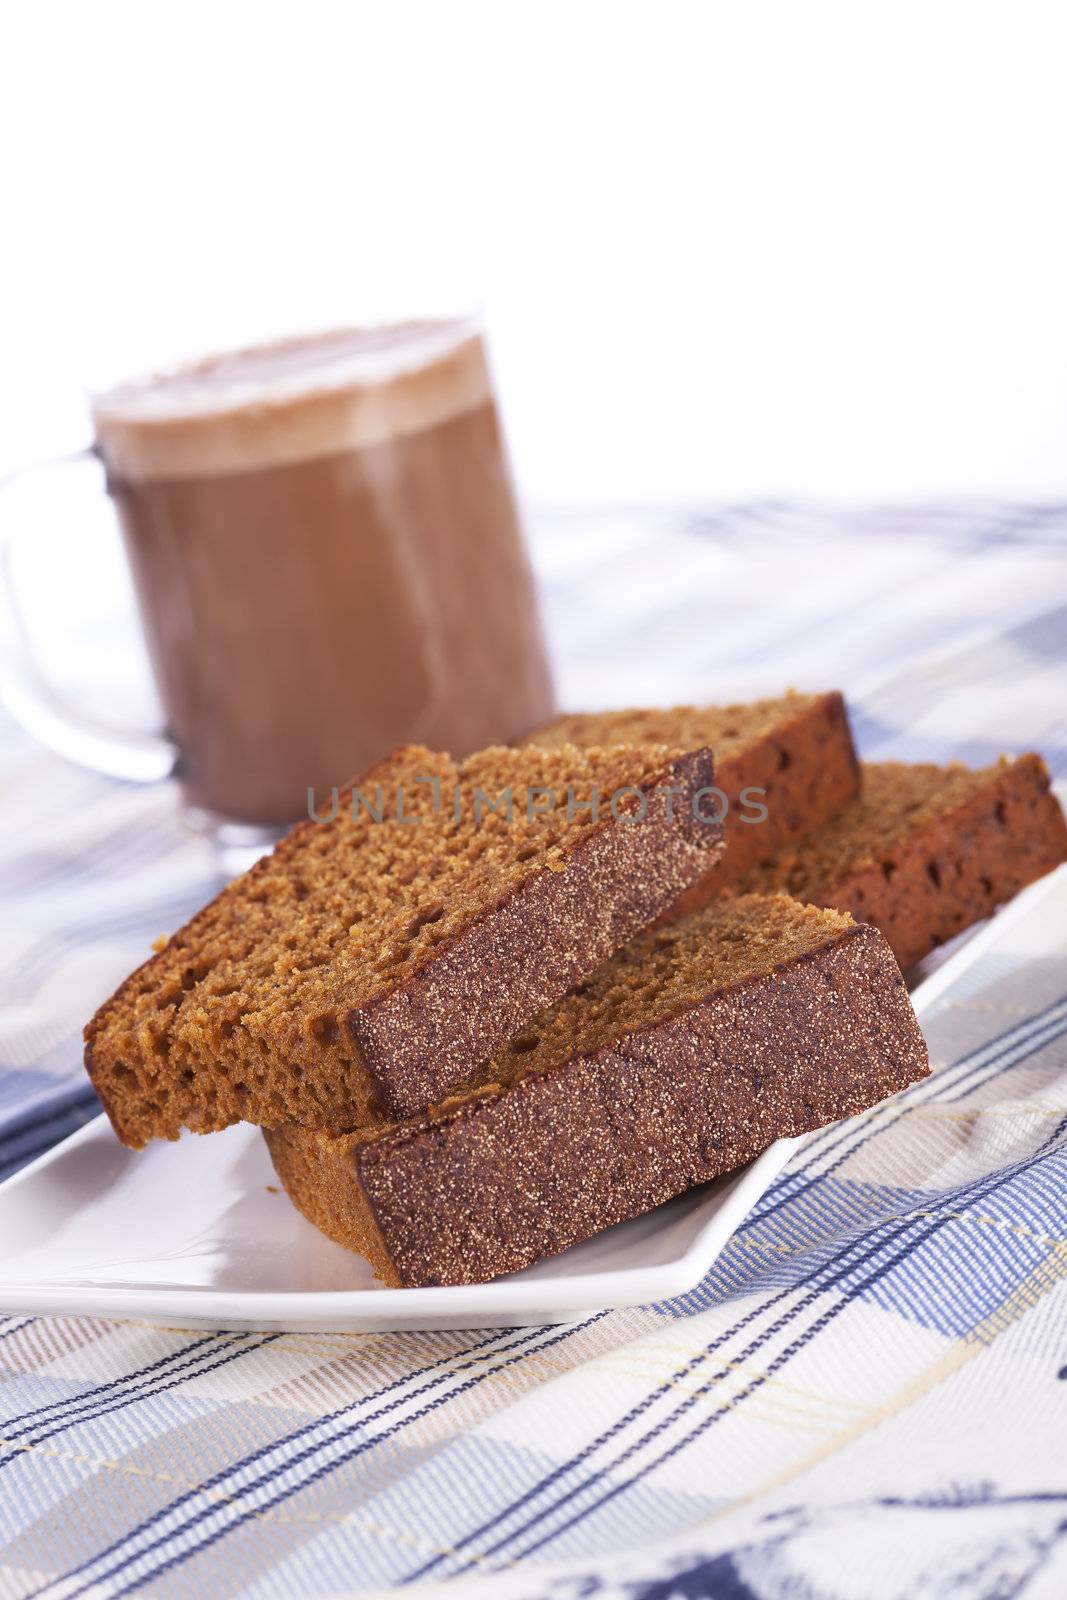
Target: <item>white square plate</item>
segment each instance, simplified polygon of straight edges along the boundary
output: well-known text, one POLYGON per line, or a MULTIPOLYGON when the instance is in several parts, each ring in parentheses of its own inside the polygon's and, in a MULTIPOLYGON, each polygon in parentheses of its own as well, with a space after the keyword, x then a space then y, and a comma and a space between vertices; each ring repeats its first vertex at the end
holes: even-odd
MULTIPOLYGON (((0 1186, 0 1311, 108 1316, 193 1327, 336 1331, 529 1325, 568 1320, 592 1311, 659 1300, 683 1293, 698 1283, 738 1226, 784 1167, 800 1141, 779 1141, 747 1167, 515 1275, 474 1287, 396 1290, 377 1285, 366 1262, 326 1239, 297 1213, 279 1188, 259 1131, 243 1124, 209 1137, 186 1135, 177 1143, 158 1142, 137 1153, 124 1148, 102 1115, 0 1186)), ((920 1016, 994 941, 1008 934, 1036 899, 1067 885, 1064 868, 1029 889, 946 958, 912 992, 920 1016)))

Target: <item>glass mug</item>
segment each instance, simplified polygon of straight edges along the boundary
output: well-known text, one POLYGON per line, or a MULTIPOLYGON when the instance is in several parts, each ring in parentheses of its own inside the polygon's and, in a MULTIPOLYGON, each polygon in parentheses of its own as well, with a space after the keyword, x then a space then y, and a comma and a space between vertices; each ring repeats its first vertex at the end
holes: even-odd
POLYGON ((550 672, 481 329, 472 319, 448 319, 322 334, 255 347, 115 387, 91 400, 96 444, 86 457, 35 470, 103 472, 120 524, 167 730, 160 735, 116 734, 93 725, 59 700, 37 673, 5 561, 4 697, 12 713, 44 742, 73 759, 128 780, 179 777, 190 821, 212 830, 223 847, 263 846, 308 810, 309 797, 362 772, 400 743, 419 743, 460 757, 488 744, 510 742, 550 716, 554 708, 550 672))

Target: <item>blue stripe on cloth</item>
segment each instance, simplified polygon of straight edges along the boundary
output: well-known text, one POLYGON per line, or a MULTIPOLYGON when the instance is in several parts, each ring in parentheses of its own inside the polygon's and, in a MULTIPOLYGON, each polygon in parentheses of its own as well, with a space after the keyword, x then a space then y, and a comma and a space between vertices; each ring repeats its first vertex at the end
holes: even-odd
POLYGON ((33 1317, 13 1317, 0 1319, 0 1341, 20 1331, 32 1324, 37 1319, 33 1317))
MULTIPOLYGON (((9 1454, 0 1454, 0 1469, 22 1460, 24 1450, 38 1448, 56 1436, 150 1399, 155 1399, 180 1387, 191 1378, 200 1378, 221 1368, 278 1340, 282 1335, 278 1333, 248 1336, 248 1342, 212 1358, 213 1351, 205 1351, 196 1359, 176 1364, 164 1381, 156 1380, 109 1398, 103 1405, 92 1401, 79 1408, 72 1405, 67 1413, 35 1427, 27 1427, 14 1431, 3 1440, 2 1450, 11 1447, 9 1454)), ((209 1341, 217 1349, 217 1338, 209 1341)))
POLYGON ((23 1436, 28 1430, 23 1424, 57 1420, 45 1415, 50 1412, 72 1414, 79 1409, 96 1404, 101 1397, 112 1395, 115 1390, 133 1388, 142 1381, 149 1381, 164 1371, 168 1373, 200 1358, 195 1352, 204 1353, 217 1345, 219 1338, 227 1338, 227 1333, 209 1335, 185 1344, 141 1368, 83 1392, 63 1396, 23 1412, 15 1414, 3 1420, 3 1434, 5 1443, 23 1436))
MULTIPOLYGON (((66 1574, 62 1582, 78 1577, 85 1579, 83 1586, 64 1592, 65 1600, 73 1600, 101 1581, 113 1582, 118 1573, 215 1515, 234 1513, 236 1527, 346 1461, 356 1457, 442 1404, 522 1360, 530 1351, 551 1348, 609 1315, 602 1311, 545 1339, 545 1329, 499 1331, 470 1347, 469 1357, 498 1343, 502 1360, 430 1401, 415 1414, 394 1423, 381 1434, 352 1446, 327 1464, 315 1464, 315 1456, 347 1439, 354 1425, 365 1426, 434 1391, 456 1374, 454 1358, 445 1358, 449 1368, 410 1393, 398 1393, 419 1378, 436 1371, 440 1362, 406 1375, 379 1390, 260 1449, 228 1467, 122 1537, 83 1567, 66 1574), (122 1549, 152 1531, 186 1507, 206 1497, 208 1504, 190 1513, 181 1527, 160 1533, 144 1547, 121 1556, 122 1549), (242 1483, 234 1482, 248 1469, 281 1452, 301 1439, 307 1440, 302 1449, 275 1465, 265 1467, 257 1477, 242 1483), (283 1473, 286 1483, 274 1499, 264 1498, 251 1510, 239 1512, 239 1502, 273 1483, 283 1473), (382 1398, 389 1401, 367 1417, 358 1417, 357 1413, 382 1398), (118 1563, 104 1572, 94 1570, 112 1555, 121 1555, 118 1563), (225 1505, 214 1503, 212 1497, 225 1487, 225 1505), (297 1480, 294 1468, 305 1466, 305 1475, 297 1480)), ((196 1552, 195 1544, 134 1581, 129 1589, 158 1576, 196 1552)), ((205 1542, 212 1543, 233 1528, 212 1531, 205 1542)), ((44 1596, 51 1584, 37 1592, 44 1596)))
MULTIPOLYGON (((85 1093, 88 1086, 83 1074, 73 1079, 69 1071, 69 1057, 66 1072, 49 1072, 39 1057, 32 1068, 9 1066, 0 1063, 0 1130, 13 1129, 32 1124, 40 1115, 49 1116, 53 1105, 85 1093)), ((65 1048, 74 1046, 71 1039, 65 1048)))
POLYGON ((4 1079, 12 1091, 9 1103, 14 1109, 5 1111, 1 1100, 2 1131, 0 1135, 0 1152, 5 1140, 54 1117, 63 1115, 69 1110, 82 1110, 91 1105, 96 1097, 91 1085, 83 1076, 74 1081, 57 1079, 39 1071, 21 1071, 11 1070, 4 1079), (25 1103, 25 1096, 32 1096, 31 1103, 25 1103), (24 1102, 19 1104, 20 1095, 24 1102))

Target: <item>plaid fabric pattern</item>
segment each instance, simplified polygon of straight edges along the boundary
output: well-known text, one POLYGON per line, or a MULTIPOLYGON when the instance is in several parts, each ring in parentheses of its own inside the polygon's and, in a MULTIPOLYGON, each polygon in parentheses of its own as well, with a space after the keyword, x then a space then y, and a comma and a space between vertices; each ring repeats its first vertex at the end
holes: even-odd
MULTIPOLYGON (((535 1329, 359 1335, 208 1334, 87 1318, 0 1318, 0 1596, 238 1595, 267 1600, 383 1592, 399 1585, 492 1596, 771 1597, 775 1600, 1051 1599, 1067 1592, 1067 1098, 1067 893, 1057 879, 1010 943, 995 942, 926 1019, 935 1075, 891 1104, 810 1138, 701 1284, 678 1300, 535 1329)), ((846 688, 865 756, 986 761, 1004 749, 1039 748, 1067 776, 1065 509, 983 505, 852 511, 769 503, 683 514, 569 513, 540 518, 536 550, 565 702, 587 704, 740 698, 797 686, 846 688)), ((11 1172, 97 1111, 80 1074, 79 1028, 100 997, 216 886, 207 848, 181 831, 173 791, 116 785, 53 761, 4 724, 0 947, 0 1169, 11 1172)))

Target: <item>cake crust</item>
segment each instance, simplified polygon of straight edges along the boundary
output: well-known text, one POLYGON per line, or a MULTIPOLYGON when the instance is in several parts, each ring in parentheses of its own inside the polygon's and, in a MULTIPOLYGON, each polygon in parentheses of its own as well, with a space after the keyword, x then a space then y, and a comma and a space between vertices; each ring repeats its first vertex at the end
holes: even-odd
POLYGON ((719 988, 645 1029, 627 1030, 610 1045, 476 1093, 383 1133, 329 1138, 289 1125, 265 1133, 275 1167, 294 1204, 328 1236, 369 1256, 379 1277, 396 1287, 475 1283, 519 1269, 744 1163, 773 1142, 855 1113, 927 1074, 926 1047, 892 953, 877 930, 835 917, 820 943, 765 972, 719 988))

